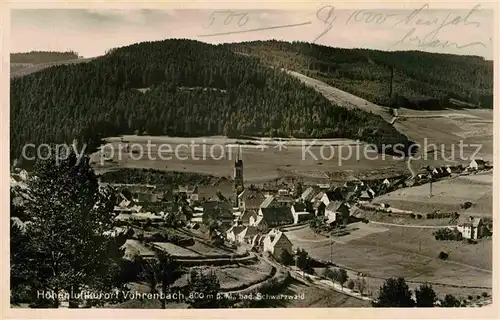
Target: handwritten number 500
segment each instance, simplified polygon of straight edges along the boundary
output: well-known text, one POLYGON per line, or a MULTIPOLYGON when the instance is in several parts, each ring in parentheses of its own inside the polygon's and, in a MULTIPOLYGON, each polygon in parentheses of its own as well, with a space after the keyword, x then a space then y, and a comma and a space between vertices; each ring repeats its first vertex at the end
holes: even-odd
POLYGON ((248 15, 248 13, 238 13, 231 11, 214 11, 209 17, 210 21, 209 26, 213 25, 216 19, 217 14, 218 15, 225 15, 226 19, 224 21, 224 25, 228 25, 233 21, 233 17, 239 17, 237 24, 240 27, 244 26, 248 21, 249 20, 248 15))

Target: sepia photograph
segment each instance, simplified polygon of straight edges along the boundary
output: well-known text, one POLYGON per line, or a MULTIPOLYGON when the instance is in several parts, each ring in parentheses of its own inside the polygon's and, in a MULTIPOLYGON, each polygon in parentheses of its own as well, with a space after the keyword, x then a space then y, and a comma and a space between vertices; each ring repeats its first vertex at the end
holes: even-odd
POLYGON ((219 8, 10 8, 9 36, 10 74, 10 208, 9 263, 10 309, 84 309, 407 308, 489 308, 493 302, 493 135, 495 11, 491 5, 471 3, 450 10, 431 3, 394 6, 349 7, 313 2, 300 9, 282 3, 281 8, 268 9, 255 3, 251 10, 227 3, 219 8))

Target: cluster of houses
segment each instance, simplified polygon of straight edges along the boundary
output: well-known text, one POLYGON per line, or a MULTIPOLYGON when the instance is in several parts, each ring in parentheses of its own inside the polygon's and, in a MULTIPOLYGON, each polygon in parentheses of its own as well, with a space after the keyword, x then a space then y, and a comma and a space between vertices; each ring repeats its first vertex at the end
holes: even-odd
MULTIPOLYGON (((159 191, 155 185, 112 185, 120 190, 114 210, 117 221, 131 221, 169 223, 196 229, 203 225, 215 224, 217 233, 226 241, 238 245, 246 245, 274 253, 290 249, 292 245, 280 228, 304 223, 315 218, 321 218, 329 225, 344 225, 349 222, 349 218, 357 213, 359 203, 370 202, 375 196, 400 188, 423 183, 465 171, 471 172, 485 170, 491 167, 486 161, 476 159, 471 161, 468 167, 458 166, 450 166, 435 168, 424 168, 414 176, 403 176, 369 181, 353 180, 337 186, 322 184, 309 186, 299 194, 294 190, 284 188, 276 190, 264 190, 257 188, 243 188, 242 183, 235 196, 236 200, 234 204, 220 193, 213 199, 200 199, 198 186, 179 186, 177 190, 159 191)), ((483 229, 481 219, 475 219, 457 225, 464 237, 474 239, 480 237, 483 229)), ((20 185, 29 178, 27 170, 16 170, 11 176, 11 185, 20 185)))

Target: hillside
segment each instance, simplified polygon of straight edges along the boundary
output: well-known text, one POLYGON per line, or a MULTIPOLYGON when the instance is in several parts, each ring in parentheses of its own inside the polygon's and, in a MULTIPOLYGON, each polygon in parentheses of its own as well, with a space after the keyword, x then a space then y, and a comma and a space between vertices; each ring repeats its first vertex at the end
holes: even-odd
POLYGON ((30 51, 32 52, 18 53, 10 53, 10 63, 29 64, 38 64, 51 62, 71 60, 80 58, 76 52, 71 51, 65 52, 43 51, 30 51))
POLYGON ((11 155, 16 158, 26 143, 52 143, 70 142, 76 137, 94 147, 99 144, 102 137, 137 133, 142 134, 180 136, 219 135, 233 136, 242 135, 346 138, 357 139, 378 145, 402 143, 408 146, 409 140, 379 116, 361 110, 351 109, 334 105, 324 97, 285 72, 262 64, 259 59, 236 54, 222 45, 216 46, 190 40, 173 39, 162 41, 141 43, 116 49, 106 55, 84 63, 55 66, 11 80, 11 155))
POLYGON ((493 62, 474 56, 462 56, 446 54, 437 54, 415 51, 404 51, 388 52, 364 49, 342 49, 301 42, 286 42, 274 40, 224 44, 236 52, 260 58, 263 63, 299 72, 377 104, 386 106, 419 109, 440 109, 450 107, 461 107, 464 102, 480 108, 493 108, 493 62), (390 96, 391 69, 394 69, 394 82, 392 94, 390 96))

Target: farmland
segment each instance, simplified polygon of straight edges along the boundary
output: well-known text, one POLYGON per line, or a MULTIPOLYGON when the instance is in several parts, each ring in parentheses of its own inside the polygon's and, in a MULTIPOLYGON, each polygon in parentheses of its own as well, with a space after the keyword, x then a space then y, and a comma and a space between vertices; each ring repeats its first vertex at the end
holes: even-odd
MULTIPOLYGON (((440 294, 464 294, 468 292, 489 291, 483 288, 492 287, 492 245, 491 240, 483 240, 475 245, 466 245, 459 243, 445 241, 439 242, 432 237, 432 229, 410 228, 385 226, 381 228, 377 226, 378 232, 373 232, 364 236, 349 240, 342 237, 330 239, 318 235, 308 228, 287 232, 291 241, 295 246, 305 249, 312 257, 327 260, 332 256, 334 263, 345 268, 369 274, 369 284, 373 292, 377 291, 385 278, 401 276, 410 282, 414 281, 420 283, 426 282, 435 283, 435 289, 440 294), (444 261, 437 259, 437 254, 441 251, 449 253, 449 261, 444 261), (463 289, 453 286, 479 287, 463 289)), ((354 237, 355 231, 348 236, 354 237)))
POLYGON ((436 210, 440 210, 444 212, 455 211, 469 215, 486 216, 492 216, 493 208, 493 176, 491 172, 486 174, 467 176, 462 176, 433 183, 432 188, 432 197, 429 196, 430 189, 429 184, 408 188, 400 189, 376 198, 374 202, 381 203, 386 203, 396 208, 406 210, 411 210, 415 212, 426 213, 436 210), (459 206, 468 201, 473 203, 472 207, 466 210, 459 206))
MULTIPOLYGON (((221 289, 226 290, 237 290, 243 287, 247 287, 254 284, 261 282, 272 276, 272 266, 262 260, 257 263, 252 265, 228 265, 220 267, 202 268, 205 273, 209 270, 214 272, 219 280, 221 285, 221 289)), ((187 285, 188 281, 188 274, 186 274, 176 281, 174 285, 180 287, 187 285)))
POLYGON ((352 308, 357 307, 369 307, 371 306, 369 302, 357 299, 332 290, 329 290, 306 284, 293 280, 280 294, 289 295, 294 295, 303 294, 304 299, 274 300, 267 306, 277 308, 281 307, 294 308, 321 308, 344 307, 352 308))
MULTIPOLYGON (((308 147, 314 140, 304 140, 305 147, 295 144, 286 145, 280 151, 276 140, 269 142, 264 148, 254 145, 241 145, 242 157, 245 163, 245 181, 252 183, 260 183, 285 176, 290 176, 312 181, 344 181, 353 177, 362 178, 387 177, 409 172, 406 163, 399 156, 381 155, 369 150, 367 145, 354 145, 351 140, 325 142, 326 146, 317 145, 308 147)), ((238 147, 228 143, 220 144, 221 138, 202 137, 190 139, 169 137, 156 137, 124 136, 124 143, 119 142, 119 138, 108 138, 109 143, 102 148, 103 159, 100 151, 93 154, 92 159, 96 171, 101 172, 123 168, 149 168, 167 171, 192 172, 230 178, 232 174, 233 163, 237 156, 238 147), (130 145, 130 152, 124 152, 124 144, 130 145), (191 143, 200 145, 195 148, 188 147, 191 143), (170 153, 164 152, 171 149, 170 153)), ((413 161, 412 166, 417 167, 427 165, 440 165, 457 162, 430 159, 413 161)))

